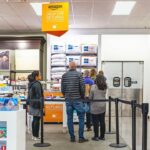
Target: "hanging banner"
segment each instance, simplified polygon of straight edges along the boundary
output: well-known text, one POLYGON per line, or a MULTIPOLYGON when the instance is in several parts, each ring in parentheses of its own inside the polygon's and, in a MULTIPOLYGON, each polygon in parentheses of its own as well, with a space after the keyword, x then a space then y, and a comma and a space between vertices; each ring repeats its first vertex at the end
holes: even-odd
POLYGON ((59 2, 61 3, 57 3, 43 4, 42 7, 42 32, 47 32, 45 33, 51 34, 56 36, 60 36, 64 34, 64 33, 68 31, 68 27, 69 13, 69 3, 67 2, 59 2))

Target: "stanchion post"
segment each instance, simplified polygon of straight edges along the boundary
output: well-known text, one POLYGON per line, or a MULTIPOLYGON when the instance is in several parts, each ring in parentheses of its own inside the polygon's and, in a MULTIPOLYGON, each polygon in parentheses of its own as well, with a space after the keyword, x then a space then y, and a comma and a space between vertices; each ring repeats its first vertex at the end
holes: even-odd
POLYGON ((148 117, 149 105, 148 103, 143 103, 142 106, 142 150, 147 150, 147 121, 148 117))
POLYGON ((132 100, 131 102, 132 114, 132 150, 136 150, 136 100, 132 100))
POLYGON ((39 143, 34 144, 35 147, 48 147, 52 145, 48 143, 44 143, 44 132, 43 119, 43 112, 44 104, 44 100, 43 97, 40 101, 41 103, 40 107, 41 105, 41 142, 39 143))
POLYGON ((118 108, 118 104, 119 100, 117 98, 115 101, 115 105, 116 119, 116 143, 111 144, 109 145, 110 147, 121 148, 128 146, 127 145, 123 143, 120 143, 119 134, 119 114, 118 110, 119 112, 118 108))
POLYGON ((105 133, 108 134, 115 134, 117 132, 112 132, 111 129, 111 97, 109 97, 109 104, 108 102, 109 107, 108 112, 109 110, 108 115, 108 129, 109 131, 105 133))

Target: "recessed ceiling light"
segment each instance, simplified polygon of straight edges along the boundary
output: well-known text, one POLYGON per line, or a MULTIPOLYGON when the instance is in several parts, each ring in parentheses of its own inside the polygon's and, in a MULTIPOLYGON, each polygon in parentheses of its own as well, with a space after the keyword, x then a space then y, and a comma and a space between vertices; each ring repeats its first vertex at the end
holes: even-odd
POLYGON ((136 1, 117 1, 115 5, 115 7, 113 11, 112 15, 129 15, 134 7, 136 3, 136 1))
POLYGON ((42 16, 42 4, 45 4, 49 2, 43 2, 41 3, 30 3, 30 4, 38 16, 42 16))

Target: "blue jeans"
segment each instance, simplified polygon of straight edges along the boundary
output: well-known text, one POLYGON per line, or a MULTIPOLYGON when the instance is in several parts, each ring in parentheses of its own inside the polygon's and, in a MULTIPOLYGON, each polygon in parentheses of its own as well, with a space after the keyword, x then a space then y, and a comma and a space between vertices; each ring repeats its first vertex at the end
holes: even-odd
POLYGON ((71 139, 74 139, 75 138, 74 131, 73 117, 73 113, 75 109, 76 111, 78 116, 79 122, 79 130, 78 135, 79 133, 79 139, 83 139, 84 137, 84 122, 85 112, 83 108, 83 102, 78 102, 80 101, 74 100, 66 99, 66 103, 67 117, 67 121, 69 132, 71 139))

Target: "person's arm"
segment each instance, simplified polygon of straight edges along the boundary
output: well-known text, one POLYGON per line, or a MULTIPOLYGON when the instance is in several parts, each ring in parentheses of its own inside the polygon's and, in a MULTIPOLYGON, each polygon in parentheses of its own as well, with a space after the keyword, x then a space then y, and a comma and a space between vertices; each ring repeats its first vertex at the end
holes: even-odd
POLYGON ((80 90, 81 98, 84 98, 85 94, 85 87, 84 80, 82 75, 80 75, 79 80, 80 86, 80 90))
POLYGON ((94 87, 92 85, 90 92, 89 99, 92 100, 94 99, 94 87))
POLYGON ((64 75, 62 76, 61 85, 61 91, 64 96, 65 96, 65 90, 64 79, 64 75))

